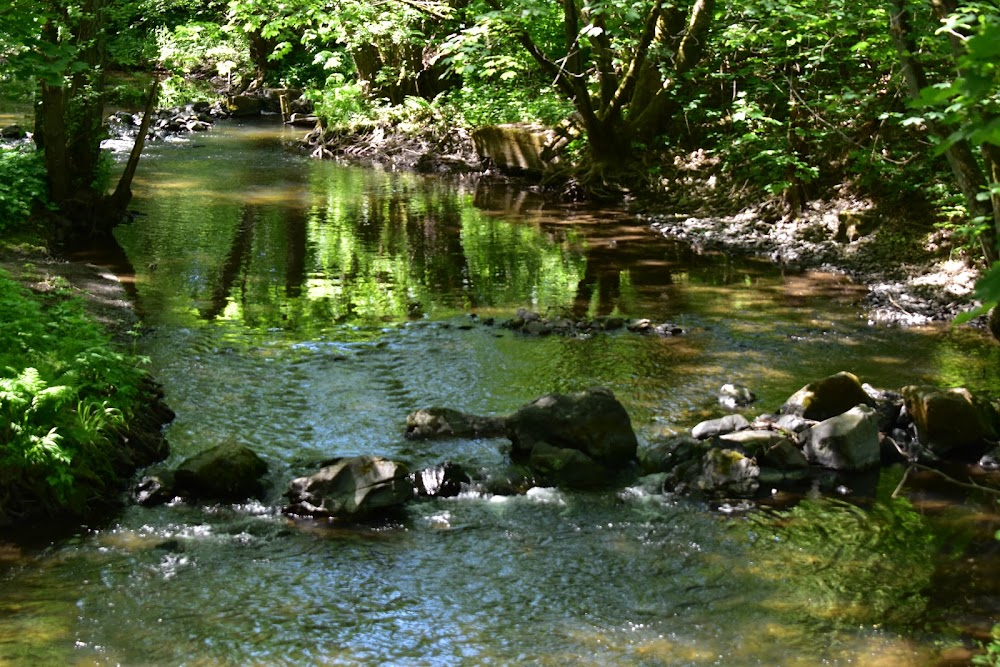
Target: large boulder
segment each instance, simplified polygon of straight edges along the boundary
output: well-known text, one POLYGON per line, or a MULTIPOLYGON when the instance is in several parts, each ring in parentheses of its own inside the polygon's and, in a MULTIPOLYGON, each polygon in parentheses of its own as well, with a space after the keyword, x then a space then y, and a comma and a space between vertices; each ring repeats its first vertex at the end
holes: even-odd
POLYGON ((558 161, 548 154, 547 149, 558 139, 555 131, 541 126, 518 124, 506 124, 479 128, 472 133, 473 142, 480 158, 490 160, 503 171, 521 173, 541 174, 553 163, 558 161))
POLYGON ((529 468, 543 477, 564 486, 576 488, 586 488, 600 486, 608 482, 609 470, 581 451, 573 448, 551 446, 542 440, 534 445, 527 461, 529 468))
POLYGON ((237 501, 258 495, 263 491, 262 479, 269 469, 266 462, 247 446, 233 442, 227 442, 211 448, 183 461, 174 472, 174 490, 179 493, 196 497, 228 501, 237 501))
POLYGON ((537 471, 551 477, 558 483, 588 485, 596 466, 609 470, 617 470, 636 460, 637 443, 627 411, 610 391, 603 388, 595 388, 569 394, 551 394, 543 396, 524 406, 507 419, 507 434, 512 443, 511 456, 513 460, 526 463, 537 471))
POLYGON ((781 408, 782 414, 791 414, 812 420, 821 421, 843 413, 858 405, 875 406, 875 400, 865 391, 857 376, 847 372, 841 372, 808 384, 790 397, 781 408))
POLYGON ((943 389, 930 386, 907 386, 902 390, 907 414, 912 418, 920 442, 937 455, 953 453, 958 454, 981 455, 988 447, 988 441, 996 442, 1000 428, 1000 416, 990 403, 963 388, 943 389))
POLYGON ((403 464, 375 456, 361 456, 337 460, 312 475, 292 480, 285 494, 289 499, 289 504, 285 509, 287 513, 338 518, 356 518, 397 508, 412 498, 414 492, 408 469, 403 464))
POLYGON ((228 98, 229 113, 234 117, 256 116, 260 114, 263 108, 263 100, 261 97, 245 95, 238 95, 228 98))
POLYGON ((859 405, 843 413, 822 421, 802 433, 803 450, 807 458, 812 462, 824 467, 840 470, 861 470, 877 466, 881 459, 877 412, 873 408, 863 405, 859 405))
POLYGON ((412 412, 407 417, 405 436, 410 439, 454 438, 488 438, 506 436, 506 418, 474 415, 443 407, 431 407, 412 412))

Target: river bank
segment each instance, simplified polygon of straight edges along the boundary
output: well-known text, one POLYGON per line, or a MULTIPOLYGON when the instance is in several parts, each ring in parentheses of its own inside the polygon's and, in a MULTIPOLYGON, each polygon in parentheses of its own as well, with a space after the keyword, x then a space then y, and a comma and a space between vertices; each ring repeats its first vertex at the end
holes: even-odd
MULTIPOLYGON (((16 454, 6 454, 3 466, 5 492, 0 505, 0 526, 25 526, 43 519, 50 530, 80 522, 93 523, 121 508, 133 472, 165 458, 170 450, 161 429, 175 417, 165 402, 162 388, 150 375, 136 371, 128 354, 138 334, 139 318, 120 280, 110 272, 92 264, 58 259, 37 247, 22 246, 17 250, 0 251, 0 270, 25 289, 44 319, 52 309, 62 314, 45 326, 54 328, 57 347, 48 350, 34 338, 29 325, 18 320, 20 309, 6 314, 22 332, 19 344, 25 348, 23 362, 36 366, 37 385, 49 392, 73 393, 68 406, 61 400, 55 411, 36 425, 28 413, 35 414, 42 394, 38 394, 24 415, 15 439, 39 429, 47 432, 51 454, 43 458, 24 450, 27 463, 19 463, 16 454), (89 334, 91 324, 77 317, 73 303, 80 302, 86 319, 98 326, 107 336, 89 334)), ((40 389, 23 384, 25 370, 17 368, 21 374, 11 386, 10 406, 14 408, 22 397, 40 389)), ((16 301, 5 304, 14 309, 16 301)))

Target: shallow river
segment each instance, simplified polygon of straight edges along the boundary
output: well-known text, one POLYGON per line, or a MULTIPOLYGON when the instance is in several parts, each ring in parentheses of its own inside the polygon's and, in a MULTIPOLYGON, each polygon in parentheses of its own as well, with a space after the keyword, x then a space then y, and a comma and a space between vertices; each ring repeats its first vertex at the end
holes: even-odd
POLYGON ((439 404, 481 414, 506 413, 544 393, 605 385, 625 404, 642 443, 722 413, 714 398, 720 385, 731 380, 749 385, 760 398, 751 414, 775 409, 803 383, 845 369, 878 387, 931 382, 1000 394, 998 348, 973 331, 887 329, 869 326, 855 305, 863 292, 833 275, 786 275, 766 262, 703 254, 659 237, 621 212, 557 206, 513 188, 311 162, 287 147, 296 135, 273 125, 231 123, 188 141, 151 146, 134 185, 137 220, 117 233, 135 268, 134 289, 148 327, 136 342, 178 416, 167 432, 173 450, 168 466, 221 441, 246 443, 268 460, 273 491, 263 500, 236 506, 186 504, 126 510, 113 522, 52 543, 0 546, 0 664, 249 665, 935 665, 943 649, 989 628, 997 603, 994 505, 926 489, 912 500, 890 498, 901 472, 886 472, 857 503, 808 499, 779 516, 675 498, 637 487, 588 494, 536 488, 516 498, 477 493, 410 506, 401 520, 356 527, 289 519, 278 511, 286 482, 334 455, 377 454, 404 460, 415 468, 451 459, 491 477, 505 474, 501 440, 412 443, 402 437, 407 412, 439 404), (510 318, 517 308, 582 316, 614 314, 676 323, 685 333, 669 339, 623 332, 580 338, 527 338, 483 321, 510 318))

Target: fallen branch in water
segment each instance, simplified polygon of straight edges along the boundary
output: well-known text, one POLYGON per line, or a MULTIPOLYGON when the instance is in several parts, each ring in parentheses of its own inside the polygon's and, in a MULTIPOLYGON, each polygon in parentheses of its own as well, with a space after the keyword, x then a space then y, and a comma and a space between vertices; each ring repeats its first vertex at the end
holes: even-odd
POLYGON ((963 482, 954 478, 939 470, 934 468, 913 462, 911 462, 904 473, 902 478, 891 496, 895 498, 903 487, 911 471, 916 470, 934 473, 949 482, 960 487, 978 491, 981 491, 995 495, 1000 496, 1000 489, 975 483, 974 481, 963 482))

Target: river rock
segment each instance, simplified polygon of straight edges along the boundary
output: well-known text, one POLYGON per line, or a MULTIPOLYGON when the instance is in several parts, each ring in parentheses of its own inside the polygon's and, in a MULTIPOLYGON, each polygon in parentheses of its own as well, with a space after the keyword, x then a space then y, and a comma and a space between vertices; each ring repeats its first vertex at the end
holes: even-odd
POLYGON ((719 404, 729 409, 735 409, 749 406, 756 400, 756 396, 749 388, 744 385, 732 383, 726 383, 720 389, 718 399, 719 404))
POLYGON ((542 175, 556 160, 544 150, 558 138, 555 131, 547 127, 525 124, 503 124, 477 128, 472 134, 473 143, 480 158, 491 160, 501 171, 542 175))
POLYGON ((14 124, 0 128, 0 137, 7 139, 23 139, 26 135, 25 130, 18 125, 14 124))
POLYGON ((413 497, 413 488, 406 465, 376 456, 361 456, 342 459, 324 467, 315 474, 291 480, 285 495, 291 501, 284 511, 294 514, 339 518, 357 518, 373 513, 397 508, 413 497))
POLYGON ((211 448, 183 461, 174 472, 175 491, 197 497, 228 501, 242 500, 260 494, 263 489, 262 479, 269 469, 266 462, 247 446, 232 442, 227 442, 211 448))
POLYGON ((993 471, 1000 470, 1000 445, 985 454, 979 459, 978 464, 979 466, 988 471, 993 471))
POLYGON ((575 488, 588 488, 600 486, 608 482, 609 470, 580 450, 568 447, 555 447, 543 441, 535 442, 530 452, 527 462, 528 466, 544 478, 551 480, 560 485, 575 488))
POLYGON ((505 417, 478 416, 443 407, 432 407, 411 412, 407 417, 405 437, 412 439, 449 438, 492 438, 506 435, 507 421, 505 417))
POLYGON ((815 424, 816 421, 803 418, 797 415, 788 414, 778 416, 773 422, 775 428, 791 433, 800 433, 815 424))
POLYGON ((581 480, 590 478, 593 471, 591 463, 607 470, 620 469, 636 459, 637 441, 627 412, 609 389, 594 388, 585 391, 568 394, 551 394, 543 396, 524 406, 507 419, 507 434, 512 443, 511 458, 516 461, 526 462, 538 472, 554 474, 554 481, 572 485, 581 480), (583 466, 579 472, 572 470, 576 466, 583 466), (587 458, 569 452, 574 450, 587 458))
POLYGON ((133 494, 133 498, 137 504, 148 507, 156 506, 168 503, 176 496, 175 481, 171 472, 144 476, 135 487, 133 494))
POLYGON ((806 468, 809 464, 805 456, 789 437, 778 431, 764 430, 746 430, 719 436, 720 446, 737 449, 756 460, 759 464, 780 470, 788 470, 806 468))
POLYGON ((750 424, 746 418, 739 414, 734 414, 719 418, 701 422, 691 429, 691 436, 700 440, 731 433, 749 428, 750 424))
POLYGON ((416 472, 411 476, 414 492, 419 498, 441 498, 458 496, 472 482, 471 478, 462 466, 447 461, 439 465, 416 472))
POLYGON ((691 436, 681 435, 662 440, 653 442, 637 449, 637 456, 642 474, 646 475, 660 473, 669 472, 685 461, 700 461, 704 455, 711 447, 711 442, 697 439, 691 436))
POLYGON ((858 405, 874 406, 875 402, 864 389, 856 376, 847 372, 841 372, 808 384, 789 398, 781 408, 782 414, 792 414, 811 420, 821 421, 840 414, 858 405))
POLYGON ((937 455, 952 454, 965 454, 980 455, 987 447, 989 441, 996 442, 1000 428, 1000 417, 994 407, 987 401, 973 394, 965 388, 945 389, 928 386, 911 386, 902 389, 906 412, 913 421, 919 441, 937 455))
POLYGON ((805 455, 812 462, 825 467, 840 470, 862 470, 878 465, 880 461, 880 447, 878 425, 878 415, 874 409, 865 405, 859 405, 844 413, 825 420, 803 432, 801 436, 805 455))
POLYGON ((720 448, 713 448, 706 453, 702 461, 702 469, 693 486, 702 493, 718 496, 746 496, 753 495, 759 487, 758 479, 760 471, 757 465, 749 458, 735 450, 720 448))
POLYGON ((263 106, 263 101, 260 97, 244 95, 231 96, 228 101, 229 111, 233 117, 255 116, 261 113, 263 106))

